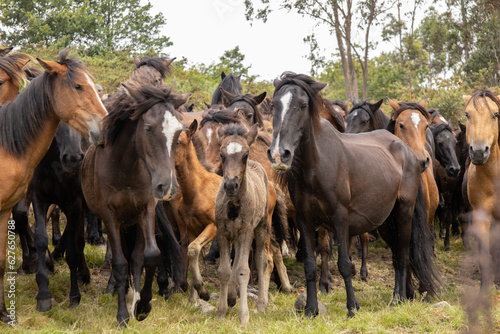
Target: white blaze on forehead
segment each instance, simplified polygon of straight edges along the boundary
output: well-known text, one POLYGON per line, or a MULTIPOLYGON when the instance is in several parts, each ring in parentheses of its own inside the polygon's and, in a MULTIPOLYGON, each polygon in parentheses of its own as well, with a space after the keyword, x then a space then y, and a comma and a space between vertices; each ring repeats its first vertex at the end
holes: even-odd
POLYGON ((441 115, 439 116, 442 121, 446 123, 448 123, 446 119, 442 116, 441 115))
POLYGON ((206 131, 206 136, 208 140, 208 145, 210 145, 212 137, 213 130, 211 129, 213 128, 208 128, 207 133, 206 131))
POLYGON ((96 95, 96 97, 99 102, 101 107, 105 110, 107 116, 108 113, 107 110, 102 102, 102 101, 99 95, 96 87, 95 84, 87 74, 85 74, 85 76, 87 80, 88 83, 93 90, 96 95))
POLYGON ((353 114, 353 117, 357 117, 358 113, 357 109, 353 114))
POLYGON ((421 119, 420 120, 420 116, 418 112, 413 112, 411 115, 411 119, 413 122, 417 130, 418 130, 418 125, 421 119))
POLYGON ((233 154, 241 152, 243 148, 241 144, 236 142, 232 142, 227 145, 227 153, 229 154, 233 154))
POLYGON ((173 144, 174 137, 176 132, 182 130, 182 125, 178 119, 169 111, 165 110, 163 125, 163 132, 166 138, 166 146, 170 157, 173 149, 173 144))
POLYGON ((288 91, 281 97, 280 101, 282 105, 283 109, 281 115, 281 119, 282 123, 283 123, 285 116, 290 106, 292 98, 292 93, 289 91, 288 91))

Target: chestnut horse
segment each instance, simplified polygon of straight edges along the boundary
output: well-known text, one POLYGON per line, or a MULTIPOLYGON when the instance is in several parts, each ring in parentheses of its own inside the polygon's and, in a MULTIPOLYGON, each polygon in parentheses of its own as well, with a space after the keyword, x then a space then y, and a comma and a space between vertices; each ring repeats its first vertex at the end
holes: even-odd
POLYGON ((439 194, 433 171, 434 145, 432 134, 428 128, 430 117, 429 113, 425 110, 426 104, 425 99, 418 103, 396 102, 388 98, 388 101, 393 110, 391 120, 387 126, 387 130, 394 134, 404 142, 413 152, 420 163, 422 175, 422 185, 424 194, 426 199, 427 215, 428 224, 433 232, 435 212, 439 204, 439 194))
POLYGON ((419 186, 421 177, 420 163, 410 149, 398 138, 385 130, 354 135, 342 134, 327 122, 320 119, 319 110, 323 103, 320 92, 326 85, 306 75, 287 72, 274 81, 275 91, 273 99, 274 111, 273 125, 274 129, 273 141, 268 151, 269 158, 274 168, 283 172, 283 178, 287 182, 291 197, 296 209, 296 219, 306 246, 306 257, 304 262, 307 284, 306 316, 318 315, 316 287, 316 263, 314 255, 315 243, 314 232, 320 225, 334 232, 339 246, 338 267, 344 279, 347 295, 348 316, 354 316, 354 311, 360 307, 355 297, 351 279, 352 265, 347 249, 350 238, 378 227, 381 234, 393 251, 393 265, 395 269, 395 284, 392 303, 397 303, 414 294, 409 269, 416 276, 424 290, 433 296, 436 292, 435 273, 433 266, 432 242, 426 220, 425 200, 419 186))
POLYGON ((499 124, 500 98, 488 90, 477 89, 470 95, 464 95, 466 123, 467 128, 466 137, 469 149, 470 164, 465 178, 468 200, 473 210, 472 227, 468 231, 473 231, 479 242, 481 257, 480 265, 481 275, 481 289, 486 292, 489 287, 489 273, 492 267, 495 271, 496 279, 500 281, 500 260, 489 253, 494 250, 490 247, 490 234, 491 224, 498 224, 487 217, 492 214, 495 203, 495 185, 500 174, 499 124), (482 210, 487 215, 481 214, 482 210))
POLYGON ((224 317, 227 312, 228 304, 232 306, 236 305, 237 286, 239 286, 240 307, 239 314, 240 324, 247 325, 249 318, 249 314, 247 298, 247 287, 250 275, 250 271, 248 263, 253 240, 255 240, 255 260, 258 273, 258 289, 257 310, 262 313, 266 310, 268 303, 269 282, 273 266, 273 257, 270 250, 270 239, 271 221, 275 203, 270 203, 270 196, 277 197, 273 186, 268 180, 266 171, 259 163, 249 160, 250 146, 257 136, 259 130, 255 124, 248 132, 244 126, 232 125, 224 128, 219 128, 219 136, 221 140, 221 148, 220 152, 223 168, 223 178, 220 184, 215 201, 215 223, 217 227, 217 238, 220 249, 220 263, 218 271, 220 282, 220 294, 218 310, 218 317, 224 317), (235 258, 231 267, 231 249, 234 244, 235 258))
MULTIPOLYGON (((4 294, 4 284, 7 238, 14 226, 9 220, 13 206, 22 199, 26 192, 35 168, 46 152, 51 144, 60 121, 67 122, 78 131, 86 136, 96 139, 100 133, 99 120, 106 115, 106 111, 99 97, 93 80, 84 66, 78 61, 67 57, 67 52, 61 52, 59 62, 38 60, 46 72, 34 79, 13 102, 5 104, 0 110, 0 181, 2 185, 0 192, 0 320, 7 322, 9 318, 5 307, 4 294)), ((13 269, 9 265, 9 272, 13 269)))
POLYGON ((127 94, 117 99, 110 108, 110 115, 103 120, 104 144, 90 147, 85 156, 82 166, 82 187, 85 198, 90 210, 104 221, 112 252, 112 274, 116 282, 116 289, 118 293, 118 307, 117 318, 119 326, 126 326, 129 319, 129 311, 139 320, 145 319, 151 311, 152 283, 157 266, 160 260, 160 253, 155 238, 155 207, 158 200, 170 200, 176 193, 178 186, 175 176, 174 165, 174 158, 177 139, 182 129, 176 109, 185 103, 190 94, 180 95, 172 94, 169 87, 142 86, 132 83, 127 83, 122 85, 127 94), (134 226, 138 226, 132 237, 136 239, 132 250, 126 251, 126 241, 121 233, 122 228, 134 226), (128 310, 125 299, 129 263, 133 273, 132 302, 128 310), (143 265, 146 273, 143 289, 140 289, 140 279, 143 265))

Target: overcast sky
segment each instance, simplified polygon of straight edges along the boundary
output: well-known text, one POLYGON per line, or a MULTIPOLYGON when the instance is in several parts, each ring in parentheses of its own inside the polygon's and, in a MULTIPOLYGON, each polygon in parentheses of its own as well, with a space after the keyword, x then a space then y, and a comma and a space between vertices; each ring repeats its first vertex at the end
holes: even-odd
POLYGON ((287 70, 303 73, 310 73, 310 63, 305 57, 309 51, 309 46, 303 42, 303 38, 311 33, 314 26, 314 22, 297 14, 282 11, 271 14, 266 24, 259 21, 253 21, 251 26, 244 16, 244 5, 242 0, 183 0, 175 1, 151 0, 153 14, 161 11, 166 18, 167 24, 164 30, 164 35, 169 37, 174 44, 166 50, 173 56, 180 58, 185 57, 192 63, 205 63, 218 62, 220 56, 226 51, 238 46, 245 56, 244 65, 251 65, 250 74, 259 75, 261 79, 272 80, 287 70))

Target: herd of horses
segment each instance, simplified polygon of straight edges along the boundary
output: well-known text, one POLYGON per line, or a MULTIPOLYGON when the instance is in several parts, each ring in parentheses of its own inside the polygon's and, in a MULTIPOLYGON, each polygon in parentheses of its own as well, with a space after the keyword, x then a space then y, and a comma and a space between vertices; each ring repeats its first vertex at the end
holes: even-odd
POLYGON ((257 311, 264 312, 268 304, 268 292, 272 272, 281 292, 293 291, 282 256, 284 249, 294 248, 304 265, 307 291, 305 315, 318 315, 316 256, 321 255, 320 291, 328 292, 332 285, 328 262, 332 239, 338 247, 338 269, 345 282, 349 318, 360 308, 351 282, 355 270, 349 253, 352 240, 358 235, 362 248, 361 278, 367 280, 366 255, 370 233, 380 234, 391 250, 395 276, 392 305, 420 296, 426 300, 439 295, 440 277, 434 265, 435 216, 439 221, 446 250, 450 245, 450 226, 460 218, 465 247, 475 237, 484 260, 480 262, 482 290, 488 290, 492 272, 500 280, 500 245, 490 242, 490 231, 496 230, 496 185, 500 167, 499 134, 500 98, 488 90, 478 90, 464 97, 466 123, 455 129, 436 111, 427 109, 427 102, 398 102, 387 98, 392 111, 390 118, 380 109, 382 102, 354 101, 349 111, 345 102, 323 98, 320 93, 326 85, 307 75, 286 72, 274 81, 274 96, 243 94, 239 76, 223 74, 208 109, 194 113, 186 103, 190 94, 178 94, 164 82, 174 58, 134 58, 135 69, 117 92, 103 100, 94 79, 82 63, 62 51, 57 62, 35 58, 44 71, 34 68, 31 56, 2 49, 0 56, 0 225, 0 321, 10 322, 4 299, 4 278, 7 267, 7 235, 13 220, 22 245, 23 261, 19 271, 36 274, 38 311, 50 311, 53 299, 48 287, 53 258, 65 256, 71 275, 70 308, 80 304, 79 282, 87 283, 91 280, 84 256, 85 220, 89 236, 97 234, 101 219, 104 224, 108 242, 107 260, 112 264, 107 291, 118 294, 117 322, 125 327, 130 318, 145 319, 151 311, 152 284, 156 275, 161 295, 168 299, 172 292, 189 289, 189 302, 210 298, 199 268, 201 248, 212 243, 206 262, 221 256, 218 272, 220 283, 218 314, 222 318, 240 297, 240 324, 249 323, 247 289, 254 265, 258 274, 257 311), (67 215, 67 225, 52 254, 48 253, 47 221, 55 204, 67 215), (30 203, 35 216, 34 233, 27 220, 30 203))

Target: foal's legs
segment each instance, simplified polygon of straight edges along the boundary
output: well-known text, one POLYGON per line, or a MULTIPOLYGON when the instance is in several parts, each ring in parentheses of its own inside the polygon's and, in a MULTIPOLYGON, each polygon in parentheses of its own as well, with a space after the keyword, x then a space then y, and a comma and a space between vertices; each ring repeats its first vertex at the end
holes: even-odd
POLYGON ((218 316, 223 318, 226 314, 228 309, 228 286, 231 275, 231 267, 230 260, 231 244, 224 236, 220 235, 218 230, 218 234, 217 238, 219 246, 220 254, 220 261, 218 271, 220 283, 220 293, 218 309, 218 316))
MULTIPOLYGON (((237 281, 239 286, 240 298, 240 309, 239 314, 240 324, 244 325, 248 324, 249 314, 247 296, 247 288, 250 276, 250 271, 248 261, 253 239, 253 234, 250 230, 246 233, 242 233, 235 243, 236 255, 235 262, 233 266, 233 277, 237 277, 237 281)), ((262 313, 267 305, 267 298, 263 299, 263 293, 267 295, 267 291, 261 291, 260 288, 266 290, 266 284, 268 291, 269 283, 269 278, 265 279, 259 275, 259 287, 258 310, 262 313), (261 304, 259 308, 259 300, 261 304)), ((264 253, 263 255, 265 263, 267 262, 265 258, 266 254, 264 253)), ((259 274, 264 268, 260 267, 259 274)))
POLYGON ((256 228, 254 232, 254 236, 256 243, 256 253, 255 258, 257 270, 258 272, 259 294, 257 302, 257 308, 258 312, 264 312, 268 304, 268 294, 270 278, 273 266, 273 257, 270 248, 270 236, 268 230, 268 224, 266 220, 263 220, 256 228))
POLYGON ((293 288, 289 280, 286 267, 283 261, 281 250, 277 241, 271 240, 270 248, 273 255, 273 260, 280 280, 281 286, 281 290, 287 294, 292 292, 293 288))
POLYGON ((188 249, 189 272, 191 273, 190 291, 189 302, 194 303, 197 301, 197 293, 204 300, 209 300, 210 296, 208 291, 204 285, 199 266, 199 256, 202 247, 215 238, 217 229, 214 223, 210 223, 212 224, 207 225, 201 234, 194 240, 189 244, 188 249))

